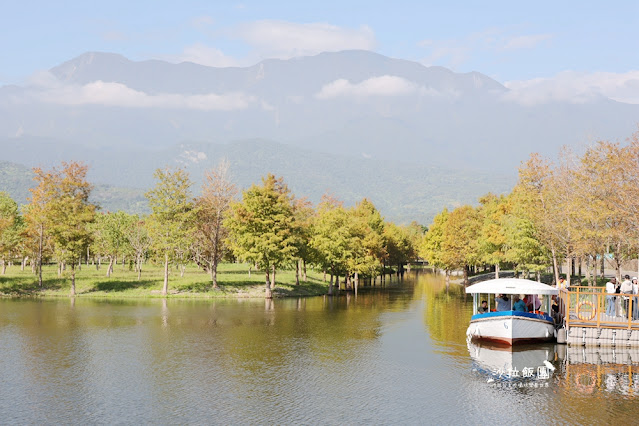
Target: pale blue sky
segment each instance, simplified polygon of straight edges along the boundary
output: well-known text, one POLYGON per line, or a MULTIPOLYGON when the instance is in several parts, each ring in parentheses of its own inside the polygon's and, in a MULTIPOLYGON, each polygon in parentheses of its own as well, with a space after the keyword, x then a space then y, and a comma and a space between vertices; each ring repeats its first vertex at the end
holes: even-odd
POLYGON ((639 70, 639 1, 592 2, 576 1, 536 1, 532 2, 496 1, 320 1, 174 1, 20 1, 0 0, 0 84, 22 84, 35 72, 50 68, 87 51, 105 51, 119 53, 133 60, 157 58, 175 62, 189 60, 210 65, 251 65, 267 57, 288 57, 346 48, 363 48, 386 55, 420 62, 426 65, 441 65, 460 72, 479 71, 502 82, 530 80, 536 78, 553 78, 563 71, 573 71, 589 81, 616 78, 621 74, 625 82, 639 70))

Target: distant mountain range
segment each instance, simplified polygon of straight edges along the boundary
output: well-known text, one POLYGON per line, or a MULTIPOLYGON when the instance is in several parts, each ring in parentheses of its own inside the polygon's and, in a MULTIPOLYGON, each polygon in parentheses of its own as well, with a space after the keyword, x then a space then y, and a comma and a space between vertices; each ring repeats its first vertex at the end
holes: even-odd
POLYGON ((561 145, 628 137, 639 123, 639 106, 620 103, 606 98, 532 104, 516 98, 504 85, 478 72, 460 74, 441 67, 430 67, 365 51, 345 51, 287 60, 267 60, 248 68, 213 68, 190 63, 172 64, 157 60, 136 62, 112 53, 87 53, 35 76, 28 86, 0 86, 0 159, 30 167, 37 165, 52 166, 62 160, 83 160, 91 166, 90 178, 108 188, 133 188, 140 191, 151 186, 153 169, 167 165, 187 166, 198 183, 203 170, 227 156, 240 185, 245 186, 269 171, 283 175, 297 194, 316 200, 328 189, 348 203, 367 195, 391 218, 427 221, 443 206, 471 202, 486 191, 506 191, 513 185, 517 166, 533 152, 554 156, 561 145))

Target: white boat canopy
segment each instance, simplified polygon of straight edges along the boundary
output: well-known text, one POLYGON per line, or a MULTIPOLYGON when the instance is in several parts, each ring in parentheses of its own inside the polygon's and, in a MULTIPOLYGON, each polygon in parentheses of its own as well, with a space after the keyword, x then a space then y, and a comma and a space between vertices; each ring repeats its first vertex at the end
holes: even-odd
POLYGON ((504 278, 502 279, 494 279, 481 282, 470 286, 466 288, 466 293, 473 294, 526 294, 549 295, 558 295, 558 289, 542 283, 525 279, 509 278, 504 278))

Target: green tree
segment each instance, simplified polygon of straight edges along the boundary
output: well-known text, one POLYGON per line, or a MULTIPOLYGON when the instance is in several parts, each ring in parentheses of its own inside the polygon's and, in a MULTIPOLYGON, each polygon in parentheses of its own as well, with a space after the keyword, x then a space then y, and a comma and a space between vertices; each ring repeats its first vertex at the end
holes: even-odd
POLYGON ((190 244, 190 238, 193 233, 195 212, 190 193, 191 182, 187 172, 181 169, 167 169, 157 169, 154 174, 156 181, 155 187, 146 193, 152 213, 148 220, 148 226, 153 248, 157 258, 162 260, 164 264, 164 280, 162 294, 168 294, 169 264, 178 260, 178 256, 185 251, 190 244))
POLYGON ((109 263, 105 276, 110 277, 113 271, 113 265, 117 260, 132 252, 132 248, 127 237, 127 233, 129 229, 137 219, 137 217, 121 211, 113 213, 109 212, 97 215, 95 222, 92 227, 93 235, 93 251, 101 256, 105 256, 109 258, 109 263))
POLYGON ((325 270, 330 271, 330 278, 328 292, 329 296, 333 294, 333 282, 334 276, 337 280, 336 285, 339 285, 339 275, 345 273, 347 268, 347 259, 351 257, 352 247, 351 235, 352 231, 348 213, 344 208, 341 203, 328 197, 324 196, 317 208, 317 215, 314 223, 313 232, 308 245, 315 250, 316 256, 315 261, 325 270))
POLYGON ((129 246, 131 247, 132 253, 135 259, 135 270, 138 275, 138 280, 141 280, 142 264, 151 245, 151 241, 145 220, 140 219, 136 214, 133 220, 125 231, 125 236, 129 246))
POLYGON ((410 233, 415 231, 415 229, 396 225, 393 223, 386 223, 384 230, 384 233, 389 263, 396 265, 400 271, 402 270, 404 265, 416 257, 416 248, 414 244, 415 239, 413 234, 410 233))
POLYGON ((293 197, 282 178, 277 178, 269 173, 262 181, 262 186, 253 185, 247 190, 243 192, 242 200, 231 204, 231 213, 224 223, 230 233, 228 241, 235 255, 242 260, 258 264, 265 272, 265 298, 272 298, 272 292, 275 286, 275 276, 276 270, 292 260, 297 254, 295 213, 293 203, 293 197))
POLYGON ((5 192, 0 192, 0 261, 2 264, 2 274, 5 274, 7 265, 11 258, 16 255, 16 251, 21 240, 21 233, 23 230, 23 220, 19 213, 18 204, 5 192))

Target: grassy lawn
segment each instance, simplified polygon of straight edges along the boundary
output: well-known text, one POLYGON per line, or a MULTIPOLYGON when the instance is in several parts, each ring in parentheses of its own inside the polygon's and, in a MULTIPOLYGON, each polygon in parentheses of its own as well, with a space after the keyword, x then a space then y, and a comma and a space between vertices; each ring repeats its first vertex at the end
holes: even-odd
MULTIPOLYGON (((172 268, 169 278, 169 297, 197 297, 201 298, 238 297, 264 297, 265 274, 261 271, 252 271, 251 276, 248 275, 248 264, 220 264, 218 271, 218 281, 219 289, 212 289, 210 275, 193 265, 188 265, 182 278, 179 270, 172 268)), ((106 278, 106 264, 97 271, 95 266, 82 266, 81 270, 76 270, 76 296, 81 297, 101 297, 118 298, 141 297, 164 297, 160 294, 163 283, 163 266, 148 264, 143 266, 141 279, 137 280, 137 273, 121 265, 116 265, 110 278, 106 278)), ((43 288, 39 289, 37 277, 32 273, 30 267, 21 272, 19 266, 8 267, 5 275, 0 275, 0 296, 68 296, 70 292, 70 270, 65 271, 60 278, 57 274, 57 266, 51 265, 43 267, 43 288)), ((321 295, 327 293, 327 284, 323 282, 321 273, 315 273, 309 269, 307 282, 300 281, 300 285, 295 285, 295 271, 278 271, 276 277, 276 286, 273 293, 274 297, 288 297, 321 295)))

